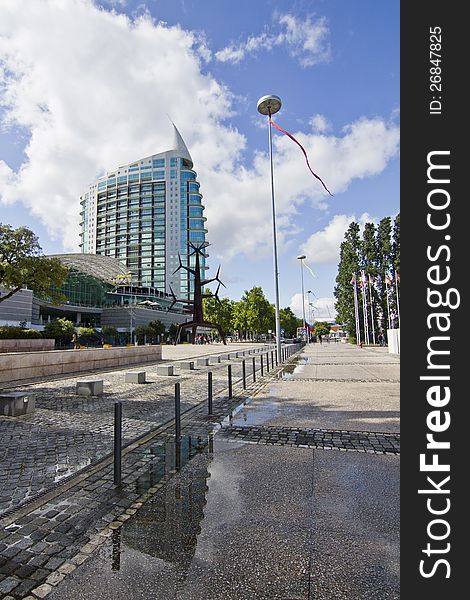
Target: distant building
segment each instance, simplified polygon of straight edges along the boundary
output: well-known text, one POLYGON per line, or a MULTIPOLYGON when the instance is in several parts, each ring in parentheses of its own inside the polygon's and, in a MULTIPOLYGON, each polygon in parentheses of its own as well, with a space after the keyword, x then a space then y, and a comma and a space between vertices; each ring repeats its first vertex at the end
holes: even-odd
POLYGON ((168 328, 171 324, 184 322, 192 318, 186 313, 183 305, 177 303, 172 307, 173 297, 153 288, 136 286, 130 278, 126 268, 118 259, 99 255, 81 254, 52 255, 70 269, 67 278, 60 290, 66 298, 65 304, 55 305, 43 299, 36 298, 30 290, 21 290, 8 299, 0 303, 0 325, 18 325, 22 323, 39 330, 51 319, 62 317, 69 319, 77 326, 91 326, 99 328, 110 324, 124 334, 130 333, 139 325, 145 325, 152 321, 159 320, 168 328))
MULTIPOLYGON (((132 274, 135 285, 144 288, 152 288, 162 293, 170 293, 170 286, 178 298, 188 298, 192 296, 192 277, 184 268, 173 274, 179 265, 179 254, 184 265, 188 265, 188 242, 202 244, 206 243, 204 208, 191 156, 175 125, 173 149, 144 158, 110 171, 88 187, 81 197, 81 251, 86 254, 97 254, 119 259, 132 274)), ((205 255, 200 268, 206 270, 205 255)))

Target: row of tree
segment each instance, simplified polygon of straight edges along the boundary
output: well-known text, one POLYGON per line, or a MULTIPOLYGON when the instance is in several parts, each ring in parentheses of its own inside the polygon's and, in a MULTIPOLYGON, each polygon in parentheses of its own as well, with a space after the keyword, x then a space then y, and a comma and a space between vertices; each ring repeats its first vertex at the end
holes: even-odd
MULTIPOLYGON (((219 300, 213 297, 204 299, 204 319, 219 324, 228 336, 237 331, 239 339, 256 339, 270 331, 275 332, 275 306, 268 301, 261 287, 256 286, 244 293, 242 297, 238 302, 225 298, 219 300)), ((294 338, 297 334, 297 329, 302 326, 303 321, 295 316, 290 307, 280 309, 280 325, 286 338, 294 338)))
MULTIPOLYGON (((54 338, 58 346, 69 346, 74 339, 76 344, 86 346, 101 346, 102 344, 121 345, 130 341, 128 335, 118 331, 116 327, 110 325, 102 327, 101 332, 93 327, 79 327, 76 332, 73 322, 65 318, 58 318, 52 320, 45 325, 42 335, 47 338, 54 338)), ((164 324, 159 320, 155 320, 146 325, 137 326, 134 331, 134 336, 139 344, 150 343, 160 343, 166 331, 164 324)), ((172 325, 170 331, 176 332, 176 326, 172 325)))
POLYGON ((390 321, 390 327, 398 327, 399 303, 400 241, 400 215, 398 214, 393 221, 391 217, 384 217, 377 226, 371 222, 365 224, 361 237, 359 224, 353 221, 349 225, 340 248, 340 259, 334 294, 336 299, 337 322, 344 324, 352 337, 356 338, 356 318, 353 277, 355 278, 358 291, 358 301, 357 306, 362 339, 364 339, 364 313, 361 295, 361 286, 367 286, 367 314, 370 328, 373 314, 374 315, 376 334, 380 332, 385 336, 390 321), (361 273, 365 275, 365 282, 361 282, 361 273))

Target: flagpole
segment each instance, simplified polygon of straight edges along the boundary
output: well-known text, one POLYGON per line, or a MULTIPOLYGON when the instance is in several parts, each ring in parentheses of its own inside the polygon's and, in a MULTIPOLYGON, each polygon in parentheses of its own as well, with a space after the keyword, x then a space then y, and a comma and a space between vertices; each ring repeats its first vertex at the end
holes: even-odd
POLYGON ((357 289, 356 280, 356 276, 353 272, 352 280, 354 285, 354 304, 355 308, 356 330, 356 344, 360 346, 361 340, 360 323, 358 306, 357 289))
POLYGON ((369 285, 370 304, 371 316, 372 330, 373 338, 373 342, 374 346, 376 344, 375 329, 373 306, 372 292, 371 279, 370 274, 368 275, 369 285))
POLYGON ((388 329, 392 329, 391 328, 390 310, 389 301, 388 287, 388 283, 387 281, 388 277, 389 276, 385 275, 386 295, 387 303, 388 323, 388 329))
POLYGON ((400 327, 400 306, 399 302, 398 285, 398 276, 396 270, 395 272, 395 281, 396 291, 397 305, 398 323, 399 329, 400 327))
POLYGON ((361 271, 361 276, 363 304, 363 315, 365 334, 365 341, 368 346, 370 342, 369 335, 368 323, 367 308, 367 303, 365 285, 366 287, 365 275, 364 271, 361 271))

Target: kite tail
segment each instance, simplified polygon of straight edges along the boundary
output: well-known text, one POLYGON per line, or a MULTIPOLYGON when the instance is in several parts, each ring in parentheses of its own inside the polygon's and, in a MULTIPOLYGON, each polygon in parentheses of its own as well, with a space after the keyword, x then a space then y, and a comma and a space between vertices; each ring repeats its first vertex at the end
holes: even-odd
POLYGON ((301 149, 305 157, 307 165, 310 171, 315 178, 319 180, 324 188, 330 196, 333 196, 326 186, 322 179, 313 171, 310 165, 306 151, 302 145, 296 140, 294 136, 279 126, 270 119, 269 123, 278 130, 285 134, 297 144, 301 149))

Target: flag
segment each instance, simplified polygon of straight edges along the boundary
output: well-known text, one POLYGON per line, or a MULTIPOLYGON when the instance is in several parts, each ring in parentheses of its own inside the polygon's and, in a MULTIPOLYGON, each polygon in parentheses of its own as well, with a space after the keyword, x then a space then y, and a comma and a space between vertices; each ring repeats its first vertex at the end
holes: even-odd
POLYGON ((332 195, 328 189, 323 181, 312 169, 310 165, 306 151, 302 145, 298 141, 295 137, 285 130, 280 127, 270 119, 269 120, 270 125, 285 134, 297 144, 301 149, 305 157, 307 165, 310 171, 315 178, 319 180, 324 188, 331 197, 332 195))
POLYGON ((385 281, 387 285, 391 285, 391 281, 389 277, 387 276, 389 275, 385 275, 385 281))
POLYGON ((353 274, 352 278, 350 282, 350 284, 354 284, 356 282, 356 278, 354 274, 353 274))
POLYGON ((373 277, 369 274, 368 276, 369 280, 369 284, 372 284, 374 281, 373 277))
POLYGON ((399 283, 400 281, 400 277, 398 273, 396 272, 395 271, 396 278, 399 283))

